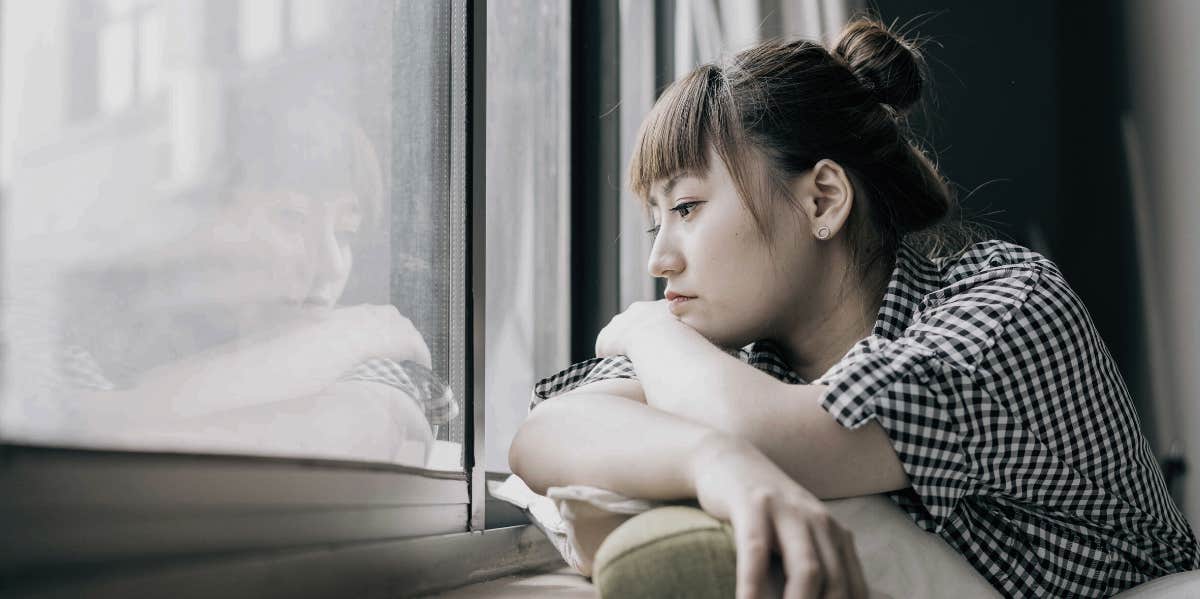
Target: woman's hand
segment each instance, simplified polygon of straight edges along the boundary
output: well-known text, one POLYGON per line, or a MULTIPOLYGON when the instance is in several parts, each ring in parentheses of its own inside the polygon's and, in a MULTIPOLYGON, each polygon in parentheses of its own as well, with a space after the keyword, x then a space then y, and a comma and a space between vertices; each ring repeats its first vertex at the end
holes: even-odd
POLYGON ((732 522, 737 556, 737 598, 758 599, 766 581, 770 557, 773 550, 780 554, 787 579, 783 597, 789 599, 816 597, 838 597, 867 598, 867 590, 851 534, 834 520, 822 501, 794 481, 748 442, 732 437, 722 436, 694 457, 692 469, 697 498, 702 508, 715 517, 732 522))
POLYGON ((688 327, 670 313, 667 300, 633 302, 624 312, 613 317, 608 325, 598 334, 595 349, 596 357, 604 357, 618 355, 629 355, 634 342, 648 334, 652 335, 664 327, 688 327))
POLYGON ((421 334, 409 319, 402 315, 393 305, 378 305, 362 304, 353 306, 334 309, 324 324, 331 327, 330 334, 331 340, 339 338, 345 342, 345 346, 351 353, 351 363, 356 364, 373 357, 391 358, 398 361, 409 360, 431 369, 430 352, 421 334))

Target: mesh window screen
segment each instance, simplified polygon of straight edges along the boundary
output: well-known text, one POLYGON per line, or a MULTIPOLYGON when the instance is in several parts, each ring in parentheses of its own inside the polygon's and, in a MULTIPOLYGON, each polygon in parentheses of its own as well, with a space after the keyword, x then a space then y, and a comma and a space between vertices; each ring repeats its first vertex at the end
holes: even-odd
POLYGON ((132 1, 74 0, 55 3, 5 2, 0 34, 0 190, 3 200, 2 258, 3 388, 0 397, 0 435, 4 440, 68 446, 330 458, 462 469, 464 390, 451 384, 461 338, 462 269, 462 196, 461 146, 451 139, 462 109, 453 107, 450 3, 363 0, 348 4, 330 0, 132 1))

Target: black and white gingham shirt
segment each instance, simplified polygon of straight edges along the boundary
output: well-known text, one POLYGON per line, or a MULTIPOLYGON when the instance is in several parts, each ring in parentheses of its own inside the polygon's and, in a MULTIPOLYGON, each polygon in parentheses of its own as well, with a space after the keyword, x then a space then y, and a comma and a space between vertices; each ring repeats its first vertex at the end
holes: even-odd
MULTIPOLYGON (((1105 597, 1155 577, 1200 568, 1200 548, 1187 522, 1168 495, 1162 474, 1143 435, 1127 388, 1081 302, 1052 261, 1010 242, 988 241, 971 246, 957 256, 929 260, 907 245, 902 246, 871 335, 857 342, 844 358, 812 383, 829 386, 819 402, 841 425, 852 429, 874 420, 887 432, 913 486, 888 494, 921 528, 941 536, 1007 597, 1105 597)), ((631 364, 624 356, 584 361, 537 383, 532 405, 587 383, 610 378, 636 378, 631 364)), ((755 343, 738 352, 745 362, 788 383, 804 383, 767 343, 755 343)))

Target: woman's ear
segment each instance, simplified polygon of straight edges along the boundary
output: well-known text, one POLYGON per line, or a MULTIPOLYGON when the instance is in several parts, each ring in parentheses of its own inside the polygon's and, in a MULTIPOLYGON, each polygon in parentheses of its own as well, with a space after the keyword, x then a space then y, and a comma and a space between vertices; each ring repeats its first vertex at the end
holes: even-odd
POLYGON ((829 159, 821 159, 815 166, 795 181, 793 191, 808 219, 812 235, 819 239, 831 239, 844 227, 848 220, 854 199, 854 187, 841 165, 829 159))

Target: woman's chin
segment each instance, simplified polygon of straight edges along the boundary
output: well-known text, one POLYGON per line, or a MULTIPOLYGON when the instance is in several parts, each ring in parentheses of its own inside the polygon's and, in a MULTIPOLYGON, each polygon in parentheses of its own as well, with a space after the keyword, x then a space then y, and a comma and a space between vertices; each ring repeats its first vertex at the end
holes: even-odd
POLYGON ((722 331, 715 327, 703 322, 697 322, 701 320, 691 315, 679 318, 679 320, 698 332, 702 336, 711 343, 720 348, 731 351, 739 349, 751 342, 749 341, 742 341, 742 335, 731 334, 729 331, 722 331))

